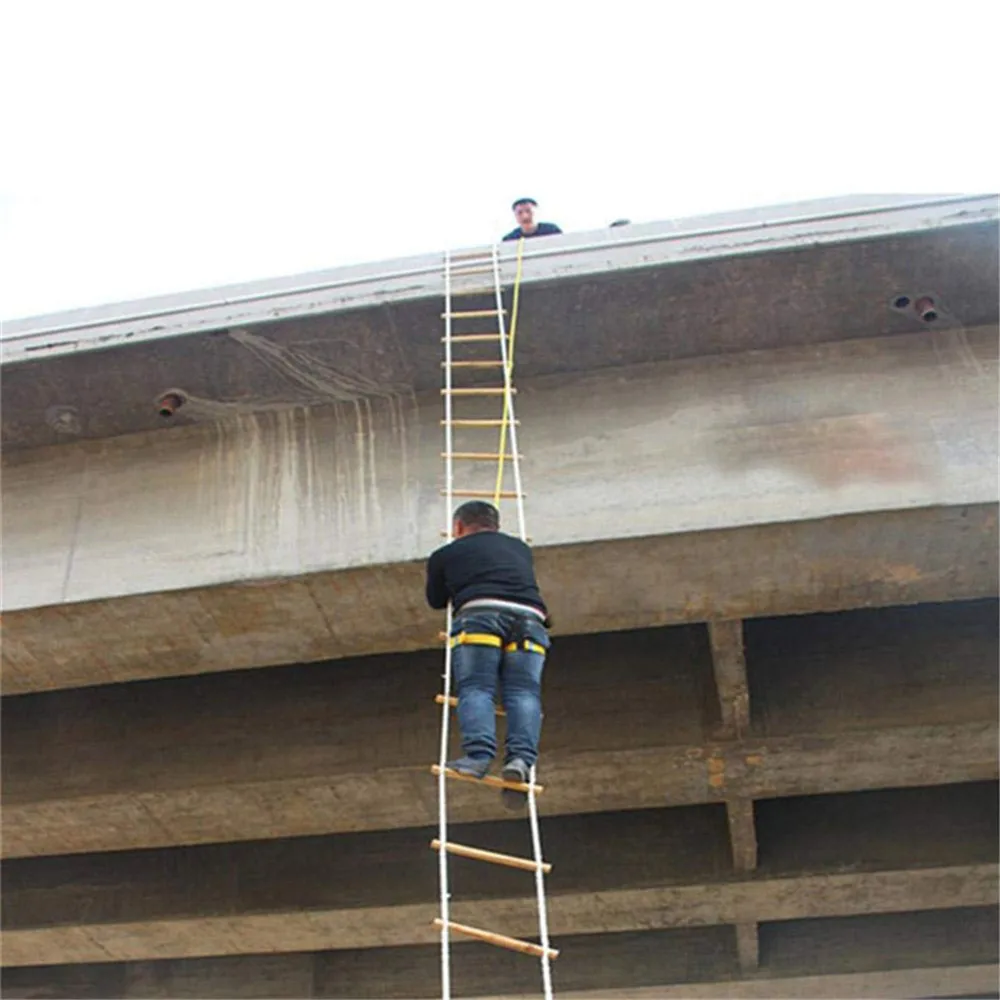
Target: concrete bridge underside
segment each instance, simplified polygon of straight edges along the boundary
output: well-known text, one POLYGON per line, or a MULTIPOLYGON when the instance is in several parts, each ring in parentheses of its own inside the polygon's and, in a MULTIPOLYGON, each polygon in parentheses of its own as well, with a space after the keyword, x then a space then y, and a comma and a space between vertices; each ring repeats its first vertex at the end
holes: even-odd
MULTIPOLYGON (((741 995, 775 979, 778 996, 820 974, 857 995, 900 995, 954 967, 957 982, 982 982, 994 948, 997 892, 996 600, 662 628, 564 639, 547 680, 543 810, 547 851, 557 864, 550 881, 552 928, 564 949, 562 992, 598 995, 601 982, 622 992, 673 980, 682 961, 686 982, 741 995), (884 943, 869 981, 858 964, 847 968, 820 941, 839 936, 846 943, 860 936, 884 943), (926 978, 892 951, 925 940, 926 978), (598 958, 615 954, 618 972, 601 980, 598 958)), ((410 654, 29 695, 7 700, 3 730, 6 810, 5 870, 4 957, 10 983, 55 982, 45 963, 109 963, 120 980, 196 996, 218 975, 213 996, 243 995, 260 961, 290 996, 308 974, 313 996, 352 996, 345 983, 412 996, 435 996, 433 792, 425 751, 434 742, 436 654, 410 654), (221 966, 222 956, 266 955, 246 965, 221 966), (169 826, 187 811, 191 826, 169 826)), ((530 936, 534 914, 520 873, 458 861, 455 866, 456 917, 530 936)), ((527 850, 524 822, 505 818, 492 792, 461 785, 455 789, 455 840, 518 854, 527 850)), ((531 988, 524 968, 461 944, 455 961, 472 994, 512 995, 531 988)))
MULTIPOLYGON (((546 676, 541 802, 558 996, 578 1000, 684 997, 998 997, 997 200, 975 198, 837 207, 811 219, 794 208, 666 230, 657 225, 536 241, 526 262, 517 378, 530 532, 557 633, 546 676), (898 296, 932 293, 941 312, 934 326, 893 305, 898 296)), ((439 997, 433 760, 439 727, 440 617, 423 606, 422 561, 441 538, 440 266, 437 257, 270 283, 16 323, 4 330, 3 857, 3 995, 22 998, 439 997), (175 421, 162 422, 151 403, 170 384, 190 395, 175 421)), ((455 858, 451 867, 456 919, 527 938, 536 934, 530 875, 455 858)), ((535 961, 474 943, 453 946, 455 995, 512 1000, 540 993, 535 961)), ((525 822, 502 811, 496 792, 459 782, 451 791, 452 840, 516 854, 530 854, 525 822)), ((491 465, 462 464, 457 486, 492 487, 491 465)))
MULTIPOLYGON (((996 327, 951 336, 921 335, 725 357, 523 384, 519 398, 532 533, 545 540, 537 558, 561 634, 576 634, 724 617, 746 617, 985 596, 996 592, 996 327)), ((244 422, 32 451, 13 456, 5 471, 5 692, 11 693, 432 647, 439 621, 422 603, 421 558, 441 540, 439 402, 420 398, 358 408, 247 418, 244 422)), ((463 485, 492 486, 491 468, 460 469, 463 485)))

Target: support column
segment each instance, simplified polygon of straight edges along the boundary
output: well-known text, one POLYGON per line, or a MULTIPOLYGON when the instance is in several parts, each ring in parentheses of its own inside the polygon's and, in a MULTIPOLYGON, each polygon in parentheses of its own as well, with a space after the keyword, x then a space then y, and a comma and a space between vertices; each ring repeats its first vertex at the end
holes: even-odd
POLYGON ((714 675, 719 701, 723 729, 726 738, 741 739, 748 729, 750 720, 749 695, 741 620, 725 620, 721 621, 709 621, 708 626, 714 675))
POLYGON ((735 924, 738 959, 741 971, 745 974, 755 972, 759 967, 759 925, 755 922, 750 923, 735 924))
MULTIPOLYGON (((714 677, 718 696, 723 738, 736 740, 745 738, 750 726, 749 690, 741 619, 708 622, 714 677)), ((753 800, 746 798, 727 798, 726 806, 734 870, 748 874, 756 869, 758 857, 753 800)), ((759 967, 759 928, 756 922, 735 924, 737 953, 740 967, 744 974, 754 973, 759 967)))

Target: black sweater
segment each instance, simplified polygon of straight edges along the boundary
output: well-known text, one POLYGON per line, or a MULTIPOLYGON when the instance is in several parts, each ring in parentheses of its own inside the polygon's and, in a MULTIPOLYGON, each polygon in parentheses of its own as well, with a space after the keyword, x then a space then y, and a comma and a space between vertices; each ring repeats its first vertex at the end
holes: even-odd
POLYGON ((479 531, 455 540, 432 553, 427 564, 426 598, 432 609, 444 609, 450 599, 456 612, 471 599, 491 598, 512 601, 532 606, 547 614, 535 577, 531 548, 519 539, 496 531, 479 531))

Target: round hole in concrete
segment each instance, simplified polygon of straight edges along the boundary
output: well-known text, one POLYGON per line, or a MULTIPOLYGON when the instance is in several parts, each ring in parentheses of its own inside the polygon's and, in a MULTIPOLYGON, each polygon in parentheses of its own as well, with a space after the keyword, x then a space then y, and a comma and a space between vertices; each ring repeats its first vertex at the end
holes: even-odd
POLYGON ((156 404, 158 413, 162 418, 171 418, 179 408, 184 405, 186 398, 182 392, 176 390, 172 390, 164 393, 159 397, 156 404))
POLYGON ((906 309, 910 304, 910 298, 905 295, 901 295, 893 300, 893 307, 897 309, 906 309))

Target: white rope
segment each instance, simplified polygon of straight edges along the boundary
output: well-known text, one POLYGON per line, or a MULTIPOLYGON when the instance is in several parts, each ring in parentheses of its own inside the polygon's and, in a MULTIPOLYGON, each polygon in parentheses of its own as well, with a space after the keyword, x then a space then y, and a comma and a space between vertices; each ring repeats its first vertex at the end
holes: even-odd
MULTIPOLYGON (((440 907, 441 929, 441 975, 443 1000, 451 1000, 450 962, 450 903, 447 842, 447 782, 445 772, 448 752, 451 681, 451 645, 446 639, 445 650, 444 679, 438 779, 438 818, 440 907)), ((445 503, 447 540, 451 540, 451 512, 453 497, 452 371, 451 267, 450 252, 446 251, 444 261, 445 297, 445 378, 444 409, 445 437, 445 503)), ((448 602, 445 633, 450 636, 452 621, 452 604, 448 602)))
POLYGON ((551 963, 549 955, 549 936, 544 876, 542 868, 543 856, 535 790, 536 780, 536 768, 533 764, 530 772, 529 817, 535 865, 535 880, 540 940, 543 951, 541 958, 543 989, 545 1000, 552 1000, 553 996, 551 973, 551 963))
MULTIPOLYGON (((521 539, 527 544, 527 532, 520 466, 520 460, 514 404, 512 370, 507 343, 503 306, 498 249, 495 244, 492 249, 493 255, 494 278, 504 379, 504 396, 506 411, 509 418, 509 430, 518 519, 518 528, 521 539)), ((530 772, 528 800, 529 808, 529 821, 535 865, 535 880, 540 942, 542 947, 541 964, 544 1000, 553 1000, 553 995, 544 873, 542 869, 543 855, 535 789, 536 783, 536 768, 533 764, 530 772)))

